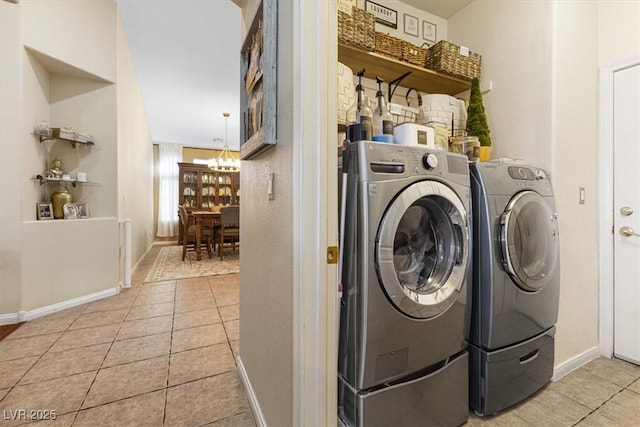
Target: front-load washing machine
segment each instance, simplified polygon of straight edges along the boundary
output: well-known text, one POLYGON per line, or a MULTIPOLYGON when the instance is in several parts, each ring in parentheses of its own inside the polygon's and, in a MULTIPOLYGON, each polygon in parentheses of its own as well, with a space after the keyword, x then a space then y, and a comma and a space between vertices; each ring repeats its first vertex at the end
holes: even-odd
POLYGON ((467 342, 469 319, 467 280, 470 273, 469 213, 470 205, 470 189, 467 157, 418 146, 403 146, 365 141, 350 144, 348 157, 343 256, 343 296, 341 306, 339 356, 339 416, 349 426, 371 426, 461 425, 468 419, 468 361, 467 342))
POLYGON ((477 413, 483 415, 495 413, 515 404, 530 396, 550 381, 553 373, 555 324, 558 316, 560 277, 557 217, 551 183, 541 168, 500 160, 471 164, 473 235, 472 316, 469 344, 470 364, 470 406, 477 413))

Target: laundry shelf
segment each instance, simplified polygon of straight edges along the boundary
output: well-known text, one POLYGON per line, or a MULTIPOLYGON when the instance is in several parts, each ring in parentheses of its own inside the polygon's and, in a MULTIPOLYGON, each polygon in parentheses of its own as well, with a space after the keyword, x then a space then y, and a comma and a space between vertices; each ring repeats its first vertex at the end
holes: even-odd
POLYGON ((354 73, 362 68, 366 68, 365 77, 373 79, 378 76, 389 82, 410 71, 409 75, 402 80, 401 85, 408 88, 413 88, 423 93, 438 93, 455 95, 470 89, 470 82, 449 76, 372 52, 368 52, 346 45, 338 44, 338 61, 353 69, 354 73))

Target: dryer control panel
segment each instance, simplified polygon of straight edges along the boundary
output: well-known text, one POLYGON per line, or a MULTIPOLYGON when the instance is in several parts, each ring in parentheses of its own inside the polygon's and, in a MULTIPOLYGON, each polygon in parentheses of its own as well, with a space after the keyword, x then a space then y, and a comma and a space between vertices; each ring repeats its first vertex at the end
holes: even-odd
POLYGON ((511 178, 518 180, 536 180, 533 170, 527 167, 511 166, 508 168, 508 172, 511 178))

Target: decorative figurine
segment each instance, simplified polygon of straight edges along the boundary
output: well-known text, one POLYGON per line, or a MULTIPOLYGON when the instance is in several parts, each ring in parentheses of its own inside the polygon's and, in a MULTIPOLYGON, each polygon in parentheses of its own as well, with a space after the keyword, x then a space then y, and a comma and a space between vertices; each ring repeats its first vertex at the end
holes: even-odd
POLYGON ((45 172, 46 177, 57 178, 61 178, 64 172, 63 171, 61 167, 61 161, 56 158, 52 161, 52 165, 50 170, 45 172))

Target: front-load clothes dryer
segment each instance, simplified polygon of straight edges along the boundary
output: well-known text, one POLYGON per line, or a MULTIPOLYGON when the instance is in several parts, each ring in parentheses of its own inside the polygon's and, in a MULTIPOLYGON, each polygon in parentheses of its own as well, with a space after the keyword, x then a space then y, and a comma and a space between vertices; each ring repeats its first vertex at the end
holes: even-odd
POLYGON ((468 360, 467 343, 469 320, 467 281, 470 273, 470 189, 467 157, 417 146, 403 146, 365 141, 350 144, 348 157, 343 254, 343 295, 341 307, 339 357, 339 416, 345 424, 351 426, 371 426, 461 425, 468 419, 468 360))
POLYGON ((475 163, 470 166, 472 188, 473 230, 472 318, 470 336, 470 406, 477 413, 483 415, 496 413, 529 397, 550 381, 553 372, 555 324, 558 316, 560 277, 557 217, 551 184, 545 172, 539 168, 501 160, 475 163))

